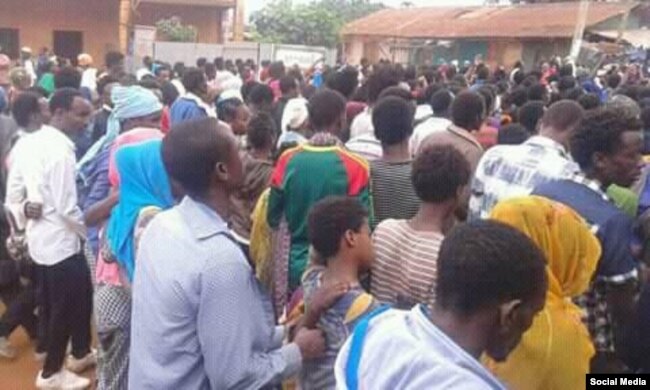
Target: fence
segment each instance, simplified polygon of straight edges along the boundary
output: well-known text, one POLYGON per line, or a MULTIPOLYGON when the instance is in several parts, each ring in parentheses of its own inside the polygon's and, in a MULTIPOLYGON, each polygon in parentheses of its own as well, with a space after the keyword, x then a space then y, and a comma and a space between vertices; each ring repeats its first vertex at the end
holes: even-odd
POLYGON ((335 65, 337 57, 337 50, 318 47, 295 45, 272 44, 245 42, 238 43, 214 44, 167 42, 154 42, 151 55, 155 59, 170 63, 183 62, 187 65, 195 64, 197 58, 203 57, 210 60, 222 56, 225 60, 252 59, 258 64, 265 60, 274 61, 283 61, 287 67, 297 64, 303 68, 307 68, 322 58, 327 65, 335 65))

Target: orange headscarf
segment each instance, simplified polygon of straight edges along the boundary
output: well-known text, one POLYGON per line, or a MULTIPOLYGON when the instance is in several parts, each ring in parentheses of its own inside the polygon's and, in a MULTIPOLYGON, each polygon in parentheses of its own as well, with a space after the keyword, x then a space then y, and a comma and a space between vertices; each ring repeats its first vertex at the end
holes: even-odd
POLYGON ((598 240, 590 231, 584 220, 570 208, 542 197, 531 196, 502 201, 492 210, 491 218, 510 225, 525 233, 539 246, 546 256, 549 285, 545 307, 536 317, 530 329, 524 334, 520 343, 504 363, 498 363, 485 359, 486 364, 511 390, 538 389, 551 390, 558 389, 575 389, 584 387, 584 381, 594 349, 587 330, 580 320, 581 310, 570 300, 587 290, 601 254, 601 248, 598 240))

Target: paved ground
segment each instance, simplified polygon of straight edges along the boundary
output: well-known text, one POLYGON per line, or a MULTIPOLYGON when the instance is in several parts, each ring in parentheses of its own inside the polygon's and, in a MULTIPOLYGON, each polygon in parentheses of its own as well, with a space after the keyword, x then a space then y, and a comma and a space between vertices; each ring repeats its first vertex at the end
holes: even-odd
MULTIPOLYGON (((0 359, 0 389, 5 390, 28 390, 35 389, 34 385, 37 374, 42 365, 34 360, 34 348, 25 332, 20 328, 12 334, 10 340, 18 351, 18 357, 14 360, 8 360, 0 359)), ((94 370, 90 370, 84 375, 90 378, 94 374, 94 370)), ((0 306, 0 312, 4 311, 4 308, 0 306)))

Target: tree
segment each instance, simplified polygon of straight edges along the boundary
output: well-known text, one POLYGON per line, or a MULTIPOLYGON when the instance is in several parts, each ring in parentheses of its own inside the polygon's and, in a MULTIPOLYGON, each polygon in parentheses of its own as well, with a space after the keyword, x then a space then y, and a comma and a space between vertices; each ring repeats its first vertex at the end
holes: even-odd
POLYGON ((162 19, 156 22, 157 33, 162 40, 178 42, 195 42, 197 37, 197 28, 191 25, 183 25, 181 19, 175 16, 168 19, 162 19))
POLYGON ((272 0, 261 10, 252 14, 251 19, 254 29, 254 39, 258 41, 279 43, 334 47, 339 43, 339 31, 346 22, 365 16, 384 7, 380 4, 373 4, 366 0, 322 0, 314 1, 309 4, 295 4, 290 0, 272 0))

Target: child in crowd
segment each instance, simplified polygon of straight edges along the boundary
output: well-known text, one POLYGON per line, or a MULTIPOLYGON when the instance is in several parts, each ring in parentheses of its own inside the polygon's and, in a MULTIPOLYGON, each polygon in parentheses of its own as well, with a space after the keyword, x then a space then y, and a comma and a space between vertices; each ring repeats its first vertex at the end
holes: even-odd
POLYGON ((318 389, 335 389, 334 366, 338 352, 354 328, 358 320, 378 306, 378 302, 363 290, 359 282, 359 274, 369 269, 374 257, 369 228, 367 211, 356 199, 345 197, 329 197, 315 204, 308 217, 308 229, 309 241, 316 253, 303 276, 302 282, 305 306, 307 311, 316 299, 318 291, 342 283, 347 284, 349 290, 328 309, 322 312, 317 323, 305 323, 306 328, 318 326, 325 333, 326 351, 322 357, 304 363, 300 379, 301 390, 318 389))

